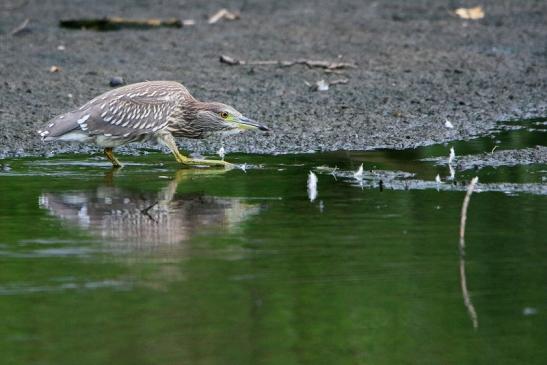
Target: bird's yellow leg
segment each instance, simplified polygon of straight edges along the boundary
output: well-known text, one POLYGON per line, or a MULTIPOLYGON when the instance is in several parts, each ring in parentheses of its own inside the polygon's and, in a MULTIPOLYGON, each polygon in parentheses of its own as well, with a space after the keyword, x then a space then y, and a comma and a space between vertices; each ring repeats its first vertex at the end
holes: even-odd
POLYGON ((235 166, 228 162, 221 160, 194 159, 187 157, 180 153, 176 145, 176 142, 171 134, 164 134, 159 137, 160 141, 168 147, 175 157, 178 162, 185 165, 194 166, 204 166, 202 165, 211 166, 216 166, 228 168, 232 168, 235 166))
POLYGON ((105 155, 115 168, 123 167, 123 166, 115 156, 114 156, 112 148, 105 148, 104 151, 105 155))

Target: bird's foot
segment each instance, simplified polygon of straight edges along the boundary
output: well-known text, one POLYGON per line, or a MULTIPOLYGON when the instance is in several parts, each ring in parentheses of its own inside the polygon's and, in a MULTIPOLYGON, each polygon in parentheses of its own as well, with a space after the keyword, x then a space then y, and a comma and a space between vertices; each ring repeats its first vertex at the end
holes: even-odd
POLYGON ((221 160, 196 159, 189 158, 182 155, 177 156, 177 161, 182 164, 190 166, 196 166, 219 167, 223 167, 226 169, 232 169, 236 166, 234 164, 221 160))
POLYGON ((105 155, 110 162, 112 163, 112 167, 115 169, 123 167, 123 166, 119 160, 114 156, 112 148, 105 148, 104 151, 105 155))

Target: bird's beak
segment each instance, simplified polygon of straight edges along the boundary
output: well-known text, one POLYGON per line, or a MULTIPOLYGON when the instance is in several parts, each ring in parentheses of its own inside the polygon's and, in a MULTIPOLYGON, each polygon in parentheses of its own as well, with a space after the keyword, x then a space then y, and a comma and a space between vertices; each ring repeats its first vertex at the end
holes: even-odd
POLYGON ((250 129, 257 129, 263 131, 267 131, 271 130, 268 127, 264 126, 253 120, 244 116, 240 116, 237 120, 238 128, 245 130, 250 129))

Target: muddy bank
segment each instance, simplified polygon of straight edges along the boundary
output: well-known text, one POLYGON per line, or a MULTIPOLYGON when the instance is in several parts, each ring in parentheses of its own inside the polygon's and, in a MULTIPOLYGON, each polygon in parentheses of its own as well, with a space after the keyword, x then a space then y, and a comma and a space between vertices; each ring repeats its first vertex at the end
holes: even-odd
MULTIPOLYGON (((547 3, 535 1, 482 1, 486 14, 483 20, 465 21, 452 14, 454 7, 476 4, 447 2, 394 0, 381 2, 357 1, 225 1, 218 3, 164 1, 161 6, 129 1, 99 1, 92 6, 66 0, 30 3, 8 0, 0 6, 0 100, 0 152, 4 155, 49 155, 59 152, 97 152, 93 146, 42 144, 34 131, 51 117, 75 107, 110 88, 109 81, 113 76, 121 76, 128 82, 162 79, 181 81, 198 99, 223 101, 270 126, 274 131, 266 135, 248 134, 227 138, 222 142, 227 152, 279 153, 330 150, 362 150, 382 147, 401 148, 467 138, 485 133, 495 127, 496 121, 547 115, 547 22, 547 3), (135 30, 100 32, 63 29, 58 26, 59 19, 102 16, 148 17, 194 19, 196 25, 179 29, 135 30), (356 63, 358 67, 339 74, 326 74, 324 70, 300 65, 285 68, 273 65, 255 66, 245 65, 231 66, 218 62, 221 53, 247 60, 291 60, 300 58, 356 63), (209 25, 206 18, 222 7, 240 11, 242 19, 209 25), (349 83, 336 85, 324 92, 312 91, 305 83, 348 78, 349 83), (26 18, 30 19, 24 31, 10 35, 26 18), (60 72, 49 72, 51 66, 59 66, 60 72), (455 128, 444 126, 447 118, 455 128)), ((205 141, 179 140, 183 149, 204 153, 217 150, 221 142, 216 138, 205 141)), ((135 154, 139 145, 121 151, 135 154)))
POLYGON ((458 170, 463 170, 478 169, 486 167, 514 166, 518 165, 541 164, 547 164, 547 147, 541 146, 537 146, 534 148, 528 148, 517 150, 513 150, 495 151, 491 153, 485 153, 477 155, 459 156, 454 164, 458 170))

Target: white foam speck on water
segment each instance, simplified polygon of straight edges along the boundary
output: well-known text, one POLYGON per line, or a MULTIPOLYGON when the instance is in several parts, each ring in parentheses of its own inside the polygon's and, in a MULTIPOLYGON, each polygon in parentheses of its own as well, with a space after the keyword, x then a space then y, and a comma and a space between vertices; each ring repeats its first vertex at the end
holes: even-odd
POLYGON ((354 173, 354 177, 357 179, 361 179, 363 175, 363 164, 361 164, 357 171, 354 173))
POLYGON ((219 150, 217 152, 218 156, 223 160, 224 160, 225 154, 225 150, 223 146, 221 146, 219 150))
POLYGON ((452 147, 451 146, 450 151, 448 162, 450 165, 453 162, 456 157, 454 147, 452 147))
POLYGON ((309 197, 310 202, 312 202, 316 199, 318 194, 317 189, 317 184, 318 180, 316 174, 311 171, 310 171, 308 176, 307 185, 308 199, 309 197))

